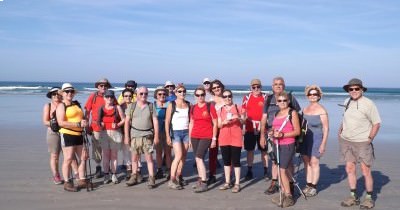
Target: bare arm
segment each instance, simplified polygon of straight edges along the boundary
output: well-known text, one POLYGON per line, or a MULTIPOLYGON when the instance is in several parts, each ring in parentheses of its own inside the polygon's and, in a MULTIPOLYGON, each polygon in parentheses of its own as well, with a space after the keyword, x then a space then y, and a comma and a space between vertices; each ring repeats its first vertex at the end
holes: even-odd
POLYGON ((169 103, 166 111, 165 128, 166 136, 166 140, 168 145, 172 145, 170 133, 170 125, 171 119, 172 105, 173 104, 169 103))
POLYGON ((117 123, 117 127, 120 127, 124 125, 125 123, 125 114, 122 110, 121 106, 119 105, 116 106, 120 119, 120 122, 117 123))
POLYGON ((49 104, 45 104, 43 108, 42 120, 44 125, 48 127, 50 126, 50 118, 49 114, 50 112, 50 108, 49 104))
POLYGON ((371 143, 377 134, 380 128, 380 123, 376 123, 378 124, 374 124, 370 132, 369 139, 370 143, 371 143))
POLYGON ((124 142, 126 145, 130 145, 130 125, 131 127, 130 123, 131 119, 130 115, 128 115, 125 117, 124 126, 124 142))
POLYGON ((321 145, 319 149, 320 154, 323 154, 325 151, 328 137, 329 133, 329 120, 327 111, 323 108, 323 114, 320 115, 321 123, 322 121, 322 126, 323 136, 321 145))

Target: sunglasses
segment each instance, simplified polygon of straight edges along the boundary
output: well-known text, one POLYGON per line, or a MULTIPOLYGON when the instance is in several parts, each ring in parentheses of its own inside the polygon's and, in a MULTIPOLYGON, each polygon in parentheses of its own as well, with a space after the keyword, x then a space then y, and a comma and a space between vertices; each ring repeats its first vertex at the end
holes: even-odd
POLYGON ((54 96, 58 96, 59 95, 58 92, 54 92, 50 95, 54 96))
POLYGON ((252 88, 253 90, 258 89, 260 89, 262 87, 258 85, 254 85, 256 86, 252 86, 252 88))
POLYGON ((359 87, 355 88, 348 88, 349 91, 360 91, 361 88, 357 88, 359 87))
POLYGON ((202 84, 206 85, 210 85, 212 83, 208 82, 205 82, 202 84))
POLYGON ((285 99, 283 100, 277 100, 277 102, 282 103, 283 102, 287 102, 289 100, 285 99))
POLYGON ((221 97, 226 98, 232 98, 232 97, 231 93, 230 95, 224 95, 221 97))
POLYGON ((186 93, 186 90, 178 90, 177 93, 186 93))
POLYGON ((124 95, 124 97, 128 98, 132 98, 132 95, 124 95))
POLYGON ((108 85, 104 84, 101 84, 98 86, 102 88, 106 87, 107 89, 108 85))
POLYGON ((206 94, 204 93, 200 94, 195 94, 196 97, 205 97, 206 94))
POLYGON ((148 94, 148 92, 142 92, 138 94, 141 96, 147 96, 148 94))
POLYGON ((105 98, 111 99, 115 99, 114 98, 113 96, 105 96, 105 98))
POLYGON ((175 86, 173 85, 168 85, 164 87, 168 88, 175 88, 175 86))
POLYGON ((319 96, 319 94, 317 93, 311 93, 307 94, 307 96, 319 96))
POLYGON ((64 92, 68 94, 70 93, 73 94, 75 93, 75 90, 65 90, 64 92))
POLYGON ((166 94, 164 93, 159 93, 156 95, 161 96, 166 96, 166 94))
POLYGON ((220 89, 220 86, 216 86, 211 88, 213 89, 211 90, 220 89))

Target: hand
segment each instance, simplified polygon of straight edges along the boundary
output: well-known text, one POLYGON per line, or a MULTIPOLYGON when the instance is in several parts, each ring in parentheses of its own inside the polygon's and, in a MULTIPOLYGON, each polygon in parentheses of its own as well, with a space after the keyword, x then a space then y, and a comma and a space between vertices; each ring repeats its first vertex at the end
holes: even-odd
POLYGON ((267 142, 266 144, 266 140, 265 135, 261 135, 260 138, 260 145, 262 149, 265 149, 267 142))
POLYGON ((88 126, 87 120, 83 119, 83 121, 82 119, 80 123, 82 128, 84 128, 88 126))
POLYGON ((171 146, 172 148, 172 142, 171 137, 167 137, 167 140, 166 138, 167 145, 171 146))
POLYGON ((159 139, 154 137, 153 141, 154 143, 154 145, 158 145, 159 143, 159 139))
POLYGON ((212 140, 211 145, 210 147, 213 148, 217 147, 216 146, 216 141, 214 140, 212 140))
POLYGON ((325 147, 321 145, 319 148, 319 151, 321 157, 325 152, 325 147))

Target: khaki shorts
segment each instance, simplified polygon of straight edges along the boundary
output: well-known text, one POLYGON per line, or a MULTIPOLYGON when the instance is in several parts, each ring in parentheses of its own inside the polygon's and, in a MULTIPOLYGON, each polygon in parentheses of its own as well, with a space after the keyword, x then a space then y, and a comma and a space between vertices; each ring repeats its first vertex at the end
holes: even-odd
POLYGON ((108 149, 115 150, 120 150, 121 148, 122 135, 120 131, 118 130, 104 130, 100 132, 100 139, 99 139, 101 146, 102 150, 110 150, 108 149))
POLYGON ((367 142, 352 142, 345 140, 341 139, 339 140, 340 146, 341 160, 347 162, 359 163, 362 162, 368 166, 371 166, 373 162, 374 158, 373 152, 373 148, 371 144, 367 142))
POLYGON ((133 154, 150 154, 154 151, 153 142, 153 135, 149 135, 147 136, 139 137, 135 137, 131 138, 131 146, 130 148, 133 154))
POLYGON ((100 142, 100 132, 94 131, 93 130, 92 141, 92 156, 96 163, 100 163, 102 159, 102 150, 100 142))
POLYGON ((59 133, 57 132, 53 132, 52 130, 48 129, 47 130, 47 136, 46 136, 48 148, 48 152, 51 153, 55 154, 59 154, 61 150, 61 138, 59 133))

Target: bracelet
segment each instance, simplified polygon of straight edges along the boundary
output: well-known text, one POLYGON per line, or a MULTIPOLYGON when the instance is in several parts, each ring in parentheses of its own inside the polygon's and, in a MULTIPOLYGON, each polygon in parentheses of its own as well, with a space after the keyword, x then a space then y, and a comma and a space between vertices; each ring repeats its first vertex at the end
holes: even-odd
POLYGON ((370 140, 374 139, 370 136, 368 136, 368 139, 370 140))

